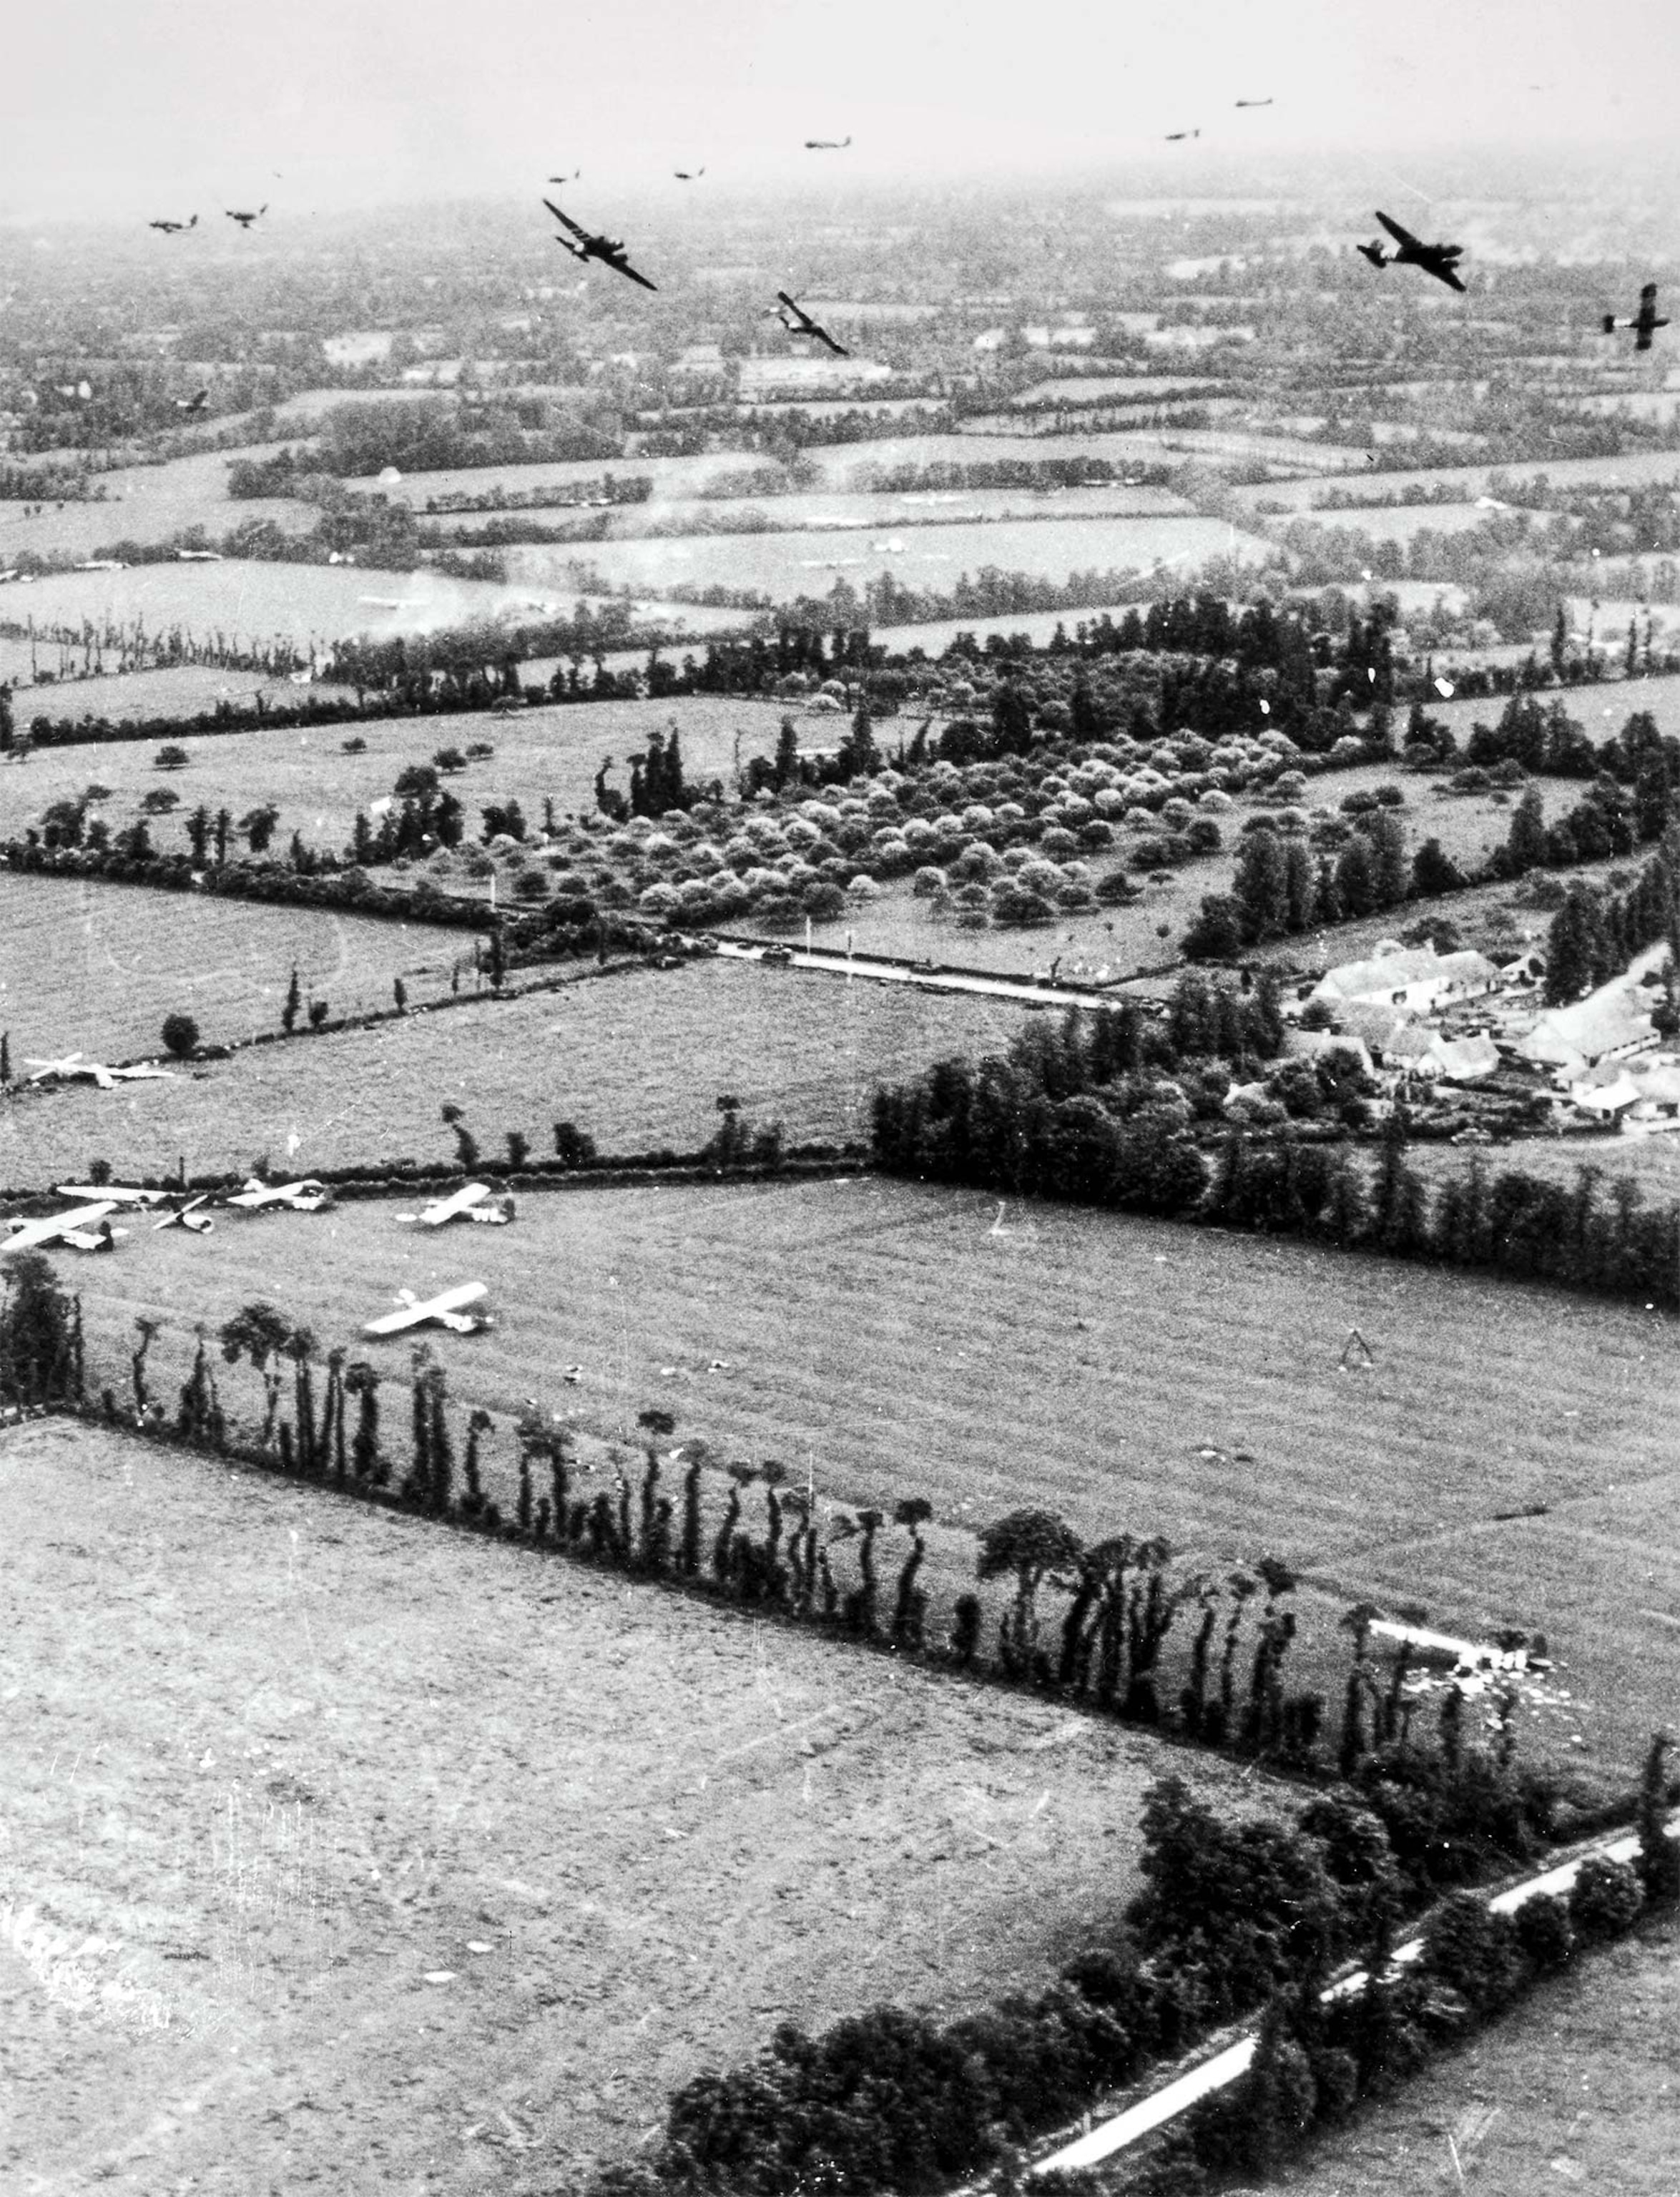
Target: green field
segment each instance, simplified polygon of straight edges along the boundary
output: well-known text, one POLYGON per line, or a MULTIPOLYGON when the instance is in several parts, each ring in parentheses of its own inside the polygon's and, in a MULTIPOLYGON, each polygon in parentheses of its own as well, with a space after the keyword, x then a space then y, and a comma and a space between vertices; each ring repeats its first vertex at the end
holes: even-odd
MULTIPOLYGON (((391 795, 397 776, 408 763, 429 763, 438 750, 488 741, 496 752, 443 781, 467 811, 467 843, 479 840, 483 805, 518 799, 533 832, 541 832, 545 797, 562 814, 594 811, 594 778, 608 754, 617 759, 611 782, 621 792, 629 784, 628 756, 675 722, 681 731, 686 776, 692 783, 733 780, 737 761, 773 752, 785 707, 757 700, 698 697, 674 700, 547 704, 504 716, 479 712, 372 720, 350 725, 188 736, 177 743, 189 756, 187 768, 164 774, 154 768, 157 747, 143 742, 40 748, 22 768, 0 770, 0 838, 20 835, 55 802, 78 797, 91 781, 111 789, 95 812, 117 829, 136 818, 144 793, 163 787, 179 796, 178 810, 148 823, 153 845, 161 852, 186 849, 185 817, 201 803, 239 817, 265 803, 280 809, 275 845, 281 853, 296 829, 308 844, 339 854, 350 842, 356 813, 391 795), (343 743, 352 737, 365 741, 365 752, 346 755, 343 743)), ((79 698, 99 692, 89 682, 72 690, 79 698)), ((240 687, 238 675, 202 675, 240 687)), ((808 718, 805 739, 827 730, 808 718)))
MULTIPOLYGON (((472 934, 420 924, 399 924, 324 911, 153 891, 142 887, 0 872, 0 931, 7 942, 0 965, 0 1027, 9 1031, 14 1074, 24 1075, 23 1058, 82 1051, 113 1062, 159 1051, 163 1017, 177 1011, 193 1015, 205 1042, 225 1042, 275 1027, 294 965, 306 996, 326 998, 336 1015, 390 1006, 394 977, 401 975, 416 1003, 448 990, 452 966, 473 951, 472 934)), ((11 1165, 27 1164, 27 1143, 0 1126, 0 1145, 11 1165)), ((100 1094, 107 1117, 126 1109, 126 1094, 100 1094)), ((151 1089, 182 1099, 183 1087, 157 1085, 151 1089)), ((13 1110, 0 1104, 0 1123, 10 1122, 13 1110)), ((0 1162, 0 1179, 16 1179, 0 1162)))
MULTIPOLYGON (((626 2156, 663 2121, 666 2093, 702 2069, 750 2059, 784 2020, 816 2029, 886 1997, 952 2017, 1040 1984, 1118 1913, 1131 1891, 1142 1793, 1173 1751, 1038 1703, 967 1688, 617 1581, 112 1435, 49 1422, 0 1434, 8 1554, 9 1716, 0 1736, 9 1836, 0 1855, 0 2002, 11 2104, 0 2140, 9 2189, 194 2191, 223 2197, 316 2187, 404 2197, 422 2188, 542 2192, 589 2159, 626 2156)), ((1234 1809, 1276 1795, 1211 1761, 1192 1771, 1208 1799, 1234 1809)))
MULTIPOLYGON (((640 967, 525 997, 244 1051, 176 1083, 142 1083, 113 1094, 78 1086, 0 1106, 0 1182, 40 1184, 107 1156, 123 1176, 168 1169, 183 1151, 191 1173, 245 1168, 263 1153, 300 1170, 400 1157, 446 1162, 456 1147, 438 1112, 445 1100, 460 1105, 487 1156, 504 1156, 506 1132, 521 1130, 537 1156, 551 1151, 553 1123, 568 1118, 595 1138, 603 1153, 698 1149, 717 1130, 716 1097, 733 1093, 756 1127, 781 1120, 790 1140, 866 1139, 876 1084, 915 1074, 943 1053, 1003 1051, 1031 1007, 778 971, 721 959, 663 971, 640 967)), ((247 1023, 276 1029, 288 966, 278 929, 295 914, 231 904, 181 911, 200 918, 245 916, 263 946, 240 1006, 247 1023)), ((368 924, 345 925, 347 954, 364 931, 432 973, 412 988, 416 1001, 448 985, 448 955, 472 948, 469 936, 368 924)), ((77 1038, 61 1023, 50 1046, 22 1042, 24 1022, 14 1016, 12 1054, 67 1051, 77 1038)), ((318 965, 314 979, 336 1006, 339 985, 318 965)), ((593 970, 588 962, 559 965, 561 977, 593 970)), ((154 1045, 162 1005, 146 1023, 154 1045)))
MULTIPOLYGON (((315 507, 291 498, 233 501, 226 491, 228 467, 240 459, 259 460, 273 454, 270 448, 255 447, 196 453, 152 466, 122 468, 97 477, 105 497, 84 502, 47 501, 38 516, 27 516, 24 502, 0 502, 0 568, 13 562, 20 551, 81 558, 126 540, 148 544, 165 541, 194 526, 203 526, 213 540, 248 519, 269 520, 287 532, 309 532, 320 515, 315 507)), ((32 588, 13 597, 19 617, 32 606, 32 588)))
POLYGON ((420 1291, 480 1278, 499 1324, 489 1335, 433 1337, 457 1402, 507 1414, 533 1392, 602 1441, 634 1435, 634 1413, 657 1401, 726 1456, 775 1457, 846 1508, 926 1496, 937 1516, 929 1580, 947 1596, 972 1584, 973 1529, 1025 1502, 1061 1511, 1082 1536, 1166 1533, 1185 1563, 1221 1573, 1272 1552, 1305 1574, 1300 1672, 1338 1690, 1346 1653, 1335 1620, 1360 1595, 1421 1600, 1434 1622, 1480 1638, 1508 1623, 1547 1632, 1573 1699, 1528 1732, 1528 1749, 1617 1777, 1630 1775, 1653 1728, 1680 1703, 1680 1475, 1672 1447, 1672 1324, 1637 1308, 1313 1249, 863 1178, 808 1185, 522 1194, 513 1227, 416 1235, 381 1204, 352 1203, 321 1216, 229 1216, 206 1240, 136 1232, 113 1259, 74 1261, 68 1276, 84 1295, 91 1358, 124 1383, 133 1315, 160 1314, 159 1369, 183 1365, 195 1324, 218 1325, 250 1296, 268 1296, 333 1348, 407 1284, 420 1291), (1339 1371, 1344 1337, 1357 1325, 1376 1353, 1373 1373, 1339 1371), (1492 1516, 1538 1503, 1550 1515, 1498 1527, 1492 1516), (582 1383, 562 1388, 555 1370, 575 1361, 582 1383))
MULTIPOLYGON (((0 641, 0 670, 13 672, 19 682, 13 698, 15 716, 26 729, 38 716, 54 721, 94 719, 117 722, 167 716, 211 716, 223 699, 245 707, 259 693, 271 707, 284 708, 301 699, 287 681, 202 665, 179 665, 144 671, 55 678, 31 685, 31 652, 26 641, 0 641)), ((313 684, 310 693, 319 699, 354 699, 353 690, 322 680, 313 684)), ((39 749, 32 757, 31 783, 50 774, 55 751, 39 749)), ((59 657, 55 645, 38 643, 34 654, 42 671, 52 672, 59 657)), ((70 792, 78 792, 88 777, 75 775, 72 761, 90 761, 86 751, 64 765, 70 792)), ((102 759, 113 762, 130 751, 107 748, 102 759)), ((153 750, 139 752, 148 768, 153 750)), ((7 784, 3 791, 14 795, 22 789, 7 784)), ((57 798, 60 779, 55 779, 51 798, 57 798)))
POLYGON ((1585 2187, 1625 2197, 1671 2197, 1680 2183, 1673 2039, 1680 2031, 1680 1928, 1664 1920, 1584 1960, 1454 2052, 1440 2056, 1393 2101, 1362 2110, 1347 2130, 1314 2144, 1302 2159, 1281 2171, 1267 2186, 1303 2197, 1405 2197, 1471 2187, 1482 2197, 1534 2197, 1534 2192, 1585 2187))

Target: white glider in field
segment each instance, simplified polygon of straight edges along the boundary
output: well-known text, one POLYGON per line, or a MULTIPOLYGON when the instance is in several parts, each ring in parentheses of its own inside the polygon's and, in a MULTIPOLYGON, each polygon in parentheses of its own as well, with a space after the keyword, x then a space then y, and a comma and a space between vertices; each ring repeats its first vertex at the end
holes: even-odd
POLYGON ((28 1080, 32 1085, 51 1080, 90 1079, 102 1089, 114 1089, 121 1080, 172 1080, 173 1072, 147 1064, 114 1068, 88 1059, 78 1052, 56 1059, 26 1058, 25 1064, 37 1071, 28 1080))
POLYGON ((127 1235, 127 1230, 112 1230, 108 1216, 116 1209, 113 1203, 102 1200, 37 1220, 14 1218, 4 1222, 5 1239, 0 1242, 0 1251, 18 1250, 61 1243, 83 1250, 104 1251, 113 1249, 116 1238, 127 1235))
POLYGON ((487 1329, 493 1324, 488 1315, 466 1313, 461 1307, 478 1302, 487 1292, 487 1285, 479 1281, 459 1285, 423 1301, 405 1288, 398 1292, 399 1310, 365 1324, 363 1332, 369 1336, 389 1336, 426 1323, 435 1323, 458 1333, 470 1334, 487 1329))
POLYGON ((101 1203, 113 1206, 149 1208, 162 1204, 169 1195, 165 1191, 123 1185, 87 1185, 72 1184, 55 1185, 56 1195, 90 1203, 101 1203))
POLYGON ((248 1180, 243 1190, 229 1197, 228 1204, 255 1210, 279 1203, 297 1211, 316 1211, 331 1203, 331 1191, 318 1180, 306 1178, 281 1185, 266 1185, 255 1176, 248 1180))
POLYGON ((194 1233, 208 1233, 213 1229, 214 1223, 210 1214, 199 1209, 209 1203, 208 1193, 202 1193, 154 1222, 154 1231, 180 1226, 194 1233))
POLYGON ((403 1214, 395 1216, 399 1221, 435 1228, 461 1217, 476 1223, 486 1225, 506 1225, 514 1218, 514 1202, 509 1195, 496 1197, 488 1185, 471 1181, 447 1197, 431 1202, 417 1214, 403 1214))

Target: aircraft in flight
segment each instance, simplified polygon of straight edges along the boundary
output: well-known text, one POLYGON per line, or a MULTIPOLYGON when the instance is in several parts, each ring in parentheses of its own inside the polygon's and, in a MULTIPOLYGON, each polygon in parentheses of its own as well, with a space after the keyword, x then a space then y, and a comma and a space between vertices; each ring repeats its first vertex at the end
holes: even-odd
POLYGON ((252 225, 268 211, 267 203, 260 206, 255 212, 225 210, 226 217, 233 220, 248 232, 252 225))
POLYGON ((1239 99, 1234 102, 1236 108, 1241 109, 1268 107, 1275 102, 1272 96, 1265 99, 1239 99))
POLYGON ((148 227, 168 235, 184 233, 197 226, 199 217, 195 212, 188 222, 182 222, 165 218, 154 219, 148 222, 148 227))
POLYGON ((207 389, 200 389, 191 398, 177 398, 172 401, 177 410, 187 414, 198 414, 205 409, 209 392, 207 389))
POLYGON ((778 312, 776 316, 789 332, 797 335, 813 336, 837 357, 849 357, 851 353, 836 340, 822 325, 803 310, 789 293, 779 290, 777 296, 784 310, 778 312))
POLYGON ((1373 265, 1380 269, 1388 265, 1416 265, 1457 292, 1464 293, 1466 287, 1457 274, 1456 264, 1464 248, 1459 245, 1425 244, 1379 209, 1376 216, 1399 247, 1391 252, 1385 252, 1381 239, 1356 247, 1373 265))
POLYGON ((704 165, 692 171, 679 171, 674 172, 675 179, 686 181, 702 178, 706 171, 704 165))
POLYGON ((1625 328, 1634 330, 1636 338, 1636 351, 1649 351, 1654 331, 1670 324, 1667 319, 1656 316, 1657 284, 1648 283, 1641 287, 1638 313, 1631 319, 1619 319, 1613 315, 1605 315, 1602 319, 1602 332, 1608 335, 1625 328))
POLYGON ((505 1195, 498 1198, 486 1184, 470 1182, 446 1197, 429 1203, 418 1214, 399 1214, 395 1216, 399 1221, 436 1228, 460 1217, 484 1225, 506 1225, 514 1218, 514 1203, 512 1197, 505 1195))
POLYGON ((26 1058, 25 1064, 37 1071, 28 1080, 31 1084, 87 1078, 102 1090, 115 1089, 119 1081, 131 1080, 173 1080, 173 1072, 148 1065, 113 1068, 88 1059, 78 1052, 56 1059, 26 1058))
POLYGON ((850 147, 852 140, 850 134, 840 141, 825 140, 804 140, 804 149, 845 149, 850 147))
POLYGON ((547 180, 553 184, 562 185, 581 179, 581 169, 574 171, 569 176, 560 175, 552 176, 547 180))
POLYGON ((1166 134, 1165 142, 1183 142, 1199 138, 1201 131, 1199 127, 1166 134))
POLYGON ((210 1214, 200 1210, 209 1201, 208 1193, 202 1193, 154 1222, 154 1232, 178 1226, 194 1233, 207 1233, 212 1231, 215 1223, 210 1214))
POLYGON ((118 1238, 127 1236, 127 1230, 113 1230, 107 1216, 117 1209, 114 1202, 101 1198, 98 1202, 74 1208, 39 1220, 10 1219, 4 1223, 5 1237, 0 1243, 0 1252, 19 1250, 61 1243, 88 1251, 110 1251, 118 1238))
POLYGON ((253 1210, 280 1203, 295 1211, 317 1211, 332 1203, 331 1194, 327 1186, 317 1180, 307 1178, 281 1185, 266 1185, 254 1176, 248 1180, 242 1191, 230 1195, 227 1203, 253 1210))
POLYGON ((652 292, 658 287, 630 266, 623 241, 588 231, 546 198, 542 202, 571 235, 554 239, 579 261, 595 259, 652 292))
POLYGON ((400 1290, 397 1301, 401 1309, 364 1324, 363 1334, 377 1336, 391 1335, 427 1323, 435 1323, 458 1333, 469 1334, 489 1329, 494 1323, 489 1315, 466 1313, 461 1308, 481 1300, 487 1292, 487 1285, 479 1281, 458 1285, 422 1302, 407 1288, 400 1290))

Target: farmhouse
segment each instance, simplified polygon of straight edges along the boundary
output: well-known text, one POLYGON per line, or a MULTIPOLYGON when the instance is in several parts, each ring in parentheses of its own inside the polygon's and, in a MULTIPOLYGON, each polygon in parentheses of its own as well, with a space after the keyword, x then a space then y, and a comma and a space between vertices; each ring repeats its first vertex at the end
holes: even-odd
POLYGON ((1587 1070, 1568 1087, 1570 1102, 1583 1111, 1630 1134, 1646 1134, 1680 1130, 1680 1063, 1669 1055, 1653 1060, 1608 1061, 1587 1070))
POLYGON ((1657 1041, 1652 1017, 1629 991, 1625 979, 1618 978, 1579 1002, 1543 1012, 1513 1048, 1517 1057, 1533 1064, 1553 1068, 1555 1081, 1577 1080, 1584 1070, 1606 1060, 1617 1061, 1653 1047, 1657 1041))
POLYGON ((1386 1064, 1404 1073, 1427 1080, 1460 1083, 1480 1081, 1496 1071, 1501 1060, 1497 1046, 1485 1032, 1454 1040, 1426 1025, 1415 1022, 1401 1025, 1383 1051, 1386 1064))
POLYGON ((1440 955, 1431 947, 1408 948, 1396 946, 1367 959, 1330 970, 1312 989, 1308 998, 1335 1008, 1348 1005, 1387 1006, 1425 1014, 1440 1006, 1487 995, 1499 988, 1502 979, 1496 966, 1479 953, 1467 950, 1440 955))

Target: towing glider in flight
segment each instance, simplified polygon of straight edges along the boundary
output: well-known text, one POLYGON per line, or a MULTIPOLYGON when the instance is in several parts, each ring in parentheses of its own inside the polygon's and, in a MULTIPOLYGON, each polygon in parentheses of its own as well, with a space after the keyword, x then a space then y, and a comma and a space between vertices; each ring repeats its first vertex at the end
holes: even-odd
POLYGON ((494 1324, 489 1315, 467 1313, 461 1308, 479 1301, 487 1292, 487 1285, 479 1281, 461 1284, 422 1302, 406 1287, 398 1292, 399 1310, 364 1324, 364 1335, 384 1337, 426 1323, 434 1323, 458 1333, 469 1334, 489 1329, 494 1324))
POLYGON ((1166 134, 1165 142, 1183 142, 1199 138, 1201 131, 1199 127, 1166 134))
POLYGON ((1454 244, 1426 244, 1378 209, 1376 217, 1399 248, 1386 253, 1381 239, 1356 247, 1373 265, 1380 269, 1388 265, 1415 265, 1462 294, 1466 288, 1457 270, 1457 263, 1463 255, 1463 246, 1454 244))
POLYGON ((114 1202, 101 1198, 98 1202, 74 1208, 39 1220, 10 1219, 4 1223, 5 1237, 0 1243, 0 1251, 14 1251, 62 1243, 89 1252, 113 1250, 116 1239, 129 1233, 126 1230, 112 1230, 108 1217, 116 1209, 114 1202))
POLYGON ((514 1219, 514 1203, 511 1196, 496 1197, 487 1184, 470 1182, 446 1197, 428 1203, 418 1214, 399 1214, 395 1217, 402 1222, 436 1228, 460 1217, 482 1225, 505 1225, 514 1219))
POLYGON ((1670 324, 1666 318, 1658 316, 1656 310, 1657 284, 1648 283, 1641 288, 1638 313, 1631 318, 1619 319, 1611 314, 1602 317, 1602 332, 1608 335, 1620 330, 1631 329, 1635 333, 1635 351, 1649 351, 1654 331, 1670 324))
POLYGON ((542 202, 570 235, 554 240, 580 261, 596 260, 652 292, 658 287, 633 268, 629 262, 623 241, 588 231, 546 198, 542 202))
POLYGON ((778 312, 777 318, 791 334, 813 336, 837 357, 851 357, 849 351, 837 342, 820 323, 805 311, 788 293, 779 291, 777 296, 784 310, 778 312))
POLYGON ((701 179, 706 171, 704 165, 692 171, 678 171, 674 172, 675 179, 686 181, 701 179))

